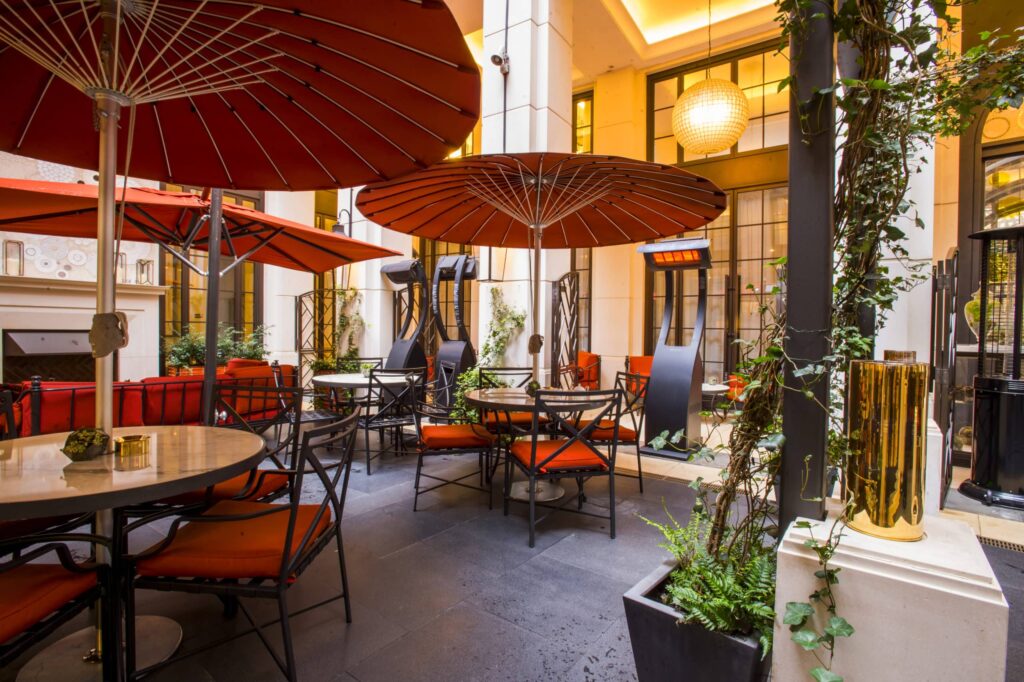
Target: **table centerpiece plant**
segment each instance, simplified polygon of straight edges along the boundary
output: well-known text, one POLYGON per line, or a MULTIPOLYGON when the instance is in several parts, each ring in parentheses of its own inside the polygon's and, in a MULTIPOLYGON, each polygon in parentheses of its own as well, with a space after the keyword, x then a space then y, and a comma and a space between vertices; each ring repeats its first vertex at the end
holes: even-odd
POLYGON ((86 461, 108 453, 110 439, 109 435, 100 429, 90 428, 80 428, 69 434, 61 451, 72 461, 86 461))

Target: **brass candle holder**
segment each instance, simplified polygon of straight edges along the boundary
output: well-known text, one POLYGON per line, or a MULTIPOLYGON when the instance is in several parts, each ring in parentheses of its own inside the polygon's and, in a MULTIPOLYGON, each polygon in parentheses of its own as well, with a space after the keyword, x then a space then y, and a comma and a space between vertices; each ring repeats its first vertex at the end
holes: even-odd
POLYGON ((132 471, 146 468, 150 466, 149 456, 150 448, 150 436, 143 434, 121 436, 115 439, 115 470, 122 471, 132 471))

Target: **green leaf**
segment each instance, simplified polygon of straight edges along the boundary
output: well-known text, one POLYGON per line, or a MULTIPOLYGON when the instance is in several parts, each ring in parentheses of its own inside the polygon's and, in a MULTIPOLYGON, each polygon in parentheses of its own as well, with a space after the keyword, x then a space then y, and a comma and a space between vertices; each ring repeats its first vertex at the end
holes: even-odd
POLYGON ((787 602, 784 616, 783 623, 787 625, 803 625, 809 617, 814 614, 814 608, 809 604, 805 602, 787 602))
POLYGON ((816 682, 843 682, 843 677, 821 667, 816 667, 809 672, 816 682))
POLYGON ((843 618, 839 616, 833 616, 829 621, 828 625, 825 629, 825 632, 835 637, 849 637, 853 635, 855 631, 853 627, 843 618))
POLYGON ((816 632, 806 629, 802 629, 795 632, 791 635, 791 639, 798 645, 807 651, 812 651, 820 647, 820 641, 816 632))

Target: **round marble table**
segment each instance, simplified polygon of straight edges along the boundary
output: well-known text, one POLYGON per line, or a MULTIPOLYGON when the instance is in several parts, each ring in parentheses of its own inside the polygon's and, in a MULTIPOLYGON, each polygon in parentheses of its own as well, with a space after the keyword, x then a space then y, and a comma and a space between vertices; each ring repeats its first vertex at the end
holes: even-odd
MULTIPOLYGON (((148 454, 123 457, 112 453, 84 462, 73 462, 60 451, 69 433, 59 433, 0 441, 0 520, 29 518, 109 510, 152 501, 216 484, 256 467, 265 455, 265 443, 259 435, 239 430, 198 426, 121 427, 113 430, 113 438, 144 433, 150 437, 148 454)), ((101 680, 104 669, 121 671, 124 661, 104 651, 104 665, 82 659, 97 642, 96 628, 85 628, 58 641, 27 662, 19 672, 18 680, 101 680)), ((139 669, 169 658, 181 642, 181 627, 171 619, 146 615, 136 619, 139 669)), ((123 579, 124 570, 119 552, 110 557, 112 580, 123 579)), ((123 633, 117 631, 115 653, 120 651, 123 633)), ((106 603, 103 608, 119 611, 118 604, 106 603)))
MULTIPOLYGON (((368 389, 370 382, 370 378, 360 373, 343 373, 313 376, 312 381, 315 386, 338 389, 368 389)), ((375 375, 375 380, 386 386, 399 386, 405 384, 407 380, 405 375, 387 374, 383 375, 375 375)))
MULTIPOLYGON (((533 411, 535 404, 534 398, 527 394, 525 388, 484 388, 465 392, 465 398, 468 403, 482 410, 497 412, 533 411)), ((535 499, 542 502, 548 502, 560 499, 565 493, 565 489, 554 480, 538 480, 536 484, 535 499)), ((511 498, 522 501, 529 501, 529 484, 526 480, 512 484, 510 494, 511 498)))

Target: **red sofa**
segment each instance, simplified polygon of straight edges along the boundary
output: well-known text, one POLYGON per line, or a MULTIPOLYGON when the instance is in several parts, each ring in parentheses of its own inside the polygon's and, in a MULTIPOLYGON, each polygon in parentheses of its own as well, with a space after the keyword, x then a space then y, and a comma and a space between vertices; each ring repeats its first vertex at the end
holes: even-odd
MULTIPOLYGON (((201 407, 202 377, 151 377, 138 382, 117 382, 114 387, 114 427, 156 425, 191 425, 202 423, 201 407)), ((95 388, 92 382, 23 382, 14 412, 17 433, 21 436, 55 433, 93 426, 95 422, 95 388)), ((263 365, 230 366, 218 376, 218 383, 245 386, 297 386, 296 368, 291 365, 263 365)), ((279 400, 271 397, 263 398, 241 397, 241 393, 233 407, 239 414, 251 419, 271 417, 279 408, 279 400)))

